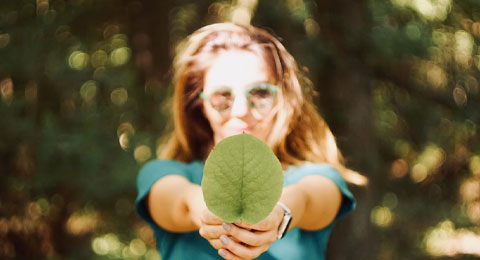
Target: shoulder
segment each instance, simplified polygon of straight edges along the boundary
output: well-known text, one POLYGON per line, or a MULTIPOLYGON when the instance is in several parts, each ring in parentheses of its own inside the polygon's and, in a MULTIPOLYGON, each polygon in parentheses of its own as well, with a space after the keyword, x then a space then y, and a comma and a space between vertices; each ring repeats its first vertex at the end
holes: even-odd
POLYGON ((155 171, 159 170, 162 171, 172 169, 178 170, 186 167, 186 163, 181 162, 174 160, 167 160, 155 159, 148 162, 144 165, 142 167, 140 170, 140 173, 144 172, 155 171))
POLYGON ((199 161, 186 162, 182 162, 174 160, 166 160, 156 159, 150 161, 143 166, 140 170, 137 179, 137 186, 143 186, 145 185, 149 186, 154 182, 159 179, 165 176, 174 174, 183 176, 192 182, 192 176, 197 175, 197 173, 203 171, 203 164, 199 161))
POLYGON ((175 160, 171 160, 155 159, 146 163, 140 170, 139 174, 158 173, 173 173, 178 174, 199 168, 203 168, 203 164, 199 161, 186 162, 182 162, 175 160))
POLYGON ((343 183, 345 182, 340 172, 336 168, 331 165, 323 163, 307 163, 300 165, 292 165, 287 168, 285 172, 285 180, 288 184, 292 184, 296 183, 306 176, 315 175, 319 175, 330 179, 336 183, 343 183))
POLYGON ((299 172, 330 172, 334 173, 339 174, 339 171, 333 166, 329 164, 325 163, 316 163, 309 162, 299 165, 292 165, 286 169, 288 170, 286 171, 299 172))

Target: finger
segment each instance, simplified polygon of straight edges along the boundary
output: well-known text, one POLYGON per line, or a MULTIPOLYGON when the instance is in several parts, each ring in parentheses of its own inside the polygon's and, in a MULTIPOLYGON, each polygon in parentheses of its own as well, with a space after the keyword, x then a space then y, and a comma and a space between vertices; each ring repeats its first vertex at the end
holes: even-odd
POLYGON ((208 240, 208 241, 211 245, 213 247, 218 250, 224 248, 225 248, 225 246, 221 241, 220 239, 211 239, 213 240, 208 240))
POLYGON ((202 222, 206 224, 214 224, 219 225, 223 223, 223 220, 218 217, 207 209, 202 213, 201 220, 202 222))
MULTIPOLYGON (((224 243, 219 239, 211 239, 207 241, 211 244, 211 246, 218 250, 219 249, 223 248, 226 249, 226 247, 224 243)), ((229 238, 232 240, 238 243, 241 243, 237 241, 233 238, 229 238)))
POLYGON ((249 230, 261 231, 265 231, 269 230, 273 228, 275 224, 271 219, 267 218, 256 224, 246 224, 246 223, 242 221, 236 222, 233 224, 235 225, 242 228, 249 230))
POLYGON ((227 234, 227 232, 223 227, 222 225, 202 225, 199 230, 199 234, 203 237, 207 239, 207 240, 212 239, 218 239, 221 235, 226 234, 227 234))
POLYGON ((218 252, 219 255, 225 259, 230 260, 244 260, 230 252, 226 249, 219 249, 218 252))
POLYGON ((255 225, 251 224, 248 224, 240 220, 234 223, 231 223, 234 225, 238 227, 243 228, 249 230, 254 228, 251 228, 255 225))
POLYGON ((243 243, 250 246, 259 246, 268 243, 270 243, 276 240, 276 230, 262 231, 247 230, 239 227, 235 225, 229 225, 224 224, 222 225, 228 233, 230 235, 234 238, 243 243))
POLYGON ((265 231, 278 228, 279 225, 282 220, 283 216, 283 209, 277 205, 278 206, 275 206, 267 217, 261 221, 255 224, 247 224, 242 221, 235 222, 234 224, 240 227, 247 229, 255 230, 260 231, 265 231))
POLYGON ((224 244, 224 248, 228 249, 227 253, 231 253, 235 256, 245 259, 252 259, 257 257, 268 249, 269 245, 269 242, 268 244, 264 244, 260 246, 254 247, 256 246, 247 246, 236 242, 224 235, 220 236, 220 241, 224 244))

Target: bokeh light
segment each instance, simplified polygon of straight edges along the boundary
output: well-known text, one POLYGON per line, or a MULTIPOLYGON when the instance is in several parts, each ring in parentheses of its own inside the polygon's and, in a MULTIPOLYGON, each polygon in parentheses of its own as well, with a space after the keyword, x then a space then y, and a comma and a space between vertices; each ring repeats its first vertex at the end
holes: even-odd
POLYGON ((120 124, 117 129, 117 136, 119 136, 124 133, 128 134, 129 136, 133 136, 135 133, 135 129, 131 123, 129 122, 124 122, 120 124))
POLYGON ((392 225, 394 218, 393 212, 389 209, 391 208, 386 207, 376 206, 371 212, 370 218, 372 223, 382 228, 386 228, 392 225))
POLYGON ((439 257, 444 256, 453 257, 460 254, 468 254, 480 256, 480 235, 465 229, 456 229, 454 223, 450 220, 441 221, 436 227, 431 228, 427 233, 424 239, 425 250, 433 257, 439 257))
POLYGON ((0 93, 3 101, 8 104, 12 102, 14 91, 14 87, 13 82, 11 78, 7 78, 0 81, 0 93))
POLYGON ((250 24, 254 10, 257 6, 258 0, 237 0, 236 5, 232 6, 231 17, 231 22, 237 23, 240 24, 250 24))
POLYGON ((473 155, 469 160, 469 168, 472 174, 480 177, 480 156, 478 155, 473 155))
POLYGON ((151 158, 152 153, 150 147, 149 147, 145 145, 141 145, 137 147, 136 147, 134 151, 134 157, 137 162, 142 163, 146 161, 151 158))
POLYGON ((130 122, 123 122, 118 126, 117 131, 118 140, 121 148, 125 151, 129 148, 130 142, 130 138, 135 135, 135 130, 133 126, 130 122))
POLYGON ((3 48, 7 47, 10 42, 10 35, 6 33, 2 33, 4 34, 0 34, 0 49, 3 48))
POLYGON ((423 152, 418 156, 416 165, 415 163, 411 170, 411 177, 414 182, 418 183, 424 181, 429 175, 434 174, 436 170, 443 164, 446 158, 445 152, 438 146, 434 144, 431 144, 426 146, 423 152))
POLYGON ((80 95, 84 101, 84 102, 88 104, 92 102, 94 99, 97 93, 97 84, 95 81, 91 80, 87 81, 81 86, 80 91, 80 95))
POLYGON ((469 202, 478 199, 480 199, 480 182, 478 179, 474 178, 470 178, 463 182, 460 189, 461 196, 463 200, 464 201, 469 202))
POLYGON ((120 66, 125 64, 129 61, 131 54, 131 50, 127 47, 121 47, 114 49, 110 54, 110 59, 111 63, 115 66, 120 66))
POLYGON ((49 9, 49 0, 36 0, 36 5, 37 9, 36 12, 39 16, 43 15, 47 13, 49 9))
POLYGON ((428 171, 424 164, 416 164, 412 167, 411 174, 411 178, 414 182, 418 183, 423 181, 427 178, 428 174, 428 171))
POLYGON ((86 68, 88 64, 89 60, 89 56, 87 53, 80 51, 75 51, 71 53, 68 58, 68 63, 70 67, 71 68, 77 70, 82 70, 86 68))
POLYGON ((453 91, 453 98, 455 102, 458 106, 462 106, 466 104, 467 100, 467 95, 465 91, 462 87, 455 87, 453 91))
POLYGON ((142 256, 146 253, 147 249, 145 244, 142 240, 138 239, 134 239, 130 242, 129 247, 129 249, 132 254, 138 257, 142 256))
POLYGON ((69 233, 73 235, 83 235, 94 231, 98 227, 100 222, 98 212, 93 210, 83 210, 74 213, 69 217, 66 223, 66 228, 69 233))
POLYGON ((421 38, 422 34, 422 33, 418 25, 417 24, 412 22, 413 23, 409 23, 405 28, 405 32, 408 38, 412 40, 417 40, 421 38))
POLYGON ((121 252, 125 244, 120 242, 118 237, 116 234, 110 233, 103 236, 97 237, 93 239, 92 244, 92 248, 96 254, 101 255, 109 255, 109 256, 118 258, 121 256, 121 252))
POLYGON ((148 249, 145 243, 142 239, 135 238, 130 241, 122 242, 116 234, 112 233, 109 233, 104 235, 96 237, 92 240, 91 246, 94 252, 98 255, 102 256, 106 256, 112 259, 133 259, 160 260, 160 257, 157 251, 152 249, 148 249))
POLYGON ((442 21, 446 19, 451 7, 451 0, 390 0, 393 4, 399 7, 409 7, 417 12, 424 18, 430 20, 438 20, 442 21))
POLYGON ((320 30, 320 26, 319 25, 314 19, 309 18, 305 20, 304 24, 305 30, 308 36, 311 37, 315 37, 319 34, 320 30))
POLYGON ((478 200, 468 204, 467 209, 467 214, 470 220, 473 223, 477 225, 480 225, 480 200, 478 200))
POLYGON ((447 85, 448 80, 447 79, 447 75, 443 69, 443 68, 438 65, 434 64, 431 64, 427 70, 427 79, 428 81, 431 85, 432 86, 437 89, 444 89, 447 85))
POLYGON ((408 172, 409 169, 408 164, 404 159, 398 159, 394 161, 391 166, 391 175, 395 178, 402 178, 406 176, 408 172))
POLYGON ((398 197, 395 193, 391 192, 387 192, 384 196, 383 198, 382 205, 389 208, 389 209, 393 209, 392 210, 396 208, 398 204, 398 197))
POLYGON ((118 106, 120 106, 126 103, 128 99, 128 93, 126 89, 124 88, 118 88, 112 91, 110 96, 112 103, 118 106))
POLYGON ((119 143, 122 149, 126 151, 129 146, 129 135, 125 132, 121 134, 119 138, 119 143))
POLYGON ((96 50, 91 56, 91 61, 92 65, 94 68, 103 67, 107 65, 108 59, 108 54, 103 50, 96 50))
POLYGON ((455 59, 458 63, 463 65, 464 67, 468 67, 469 61, 471 57, 473 51, 474 41, 473 37, 467 32, 463 30, 458 30, 460 31, 455 32, 455 59))

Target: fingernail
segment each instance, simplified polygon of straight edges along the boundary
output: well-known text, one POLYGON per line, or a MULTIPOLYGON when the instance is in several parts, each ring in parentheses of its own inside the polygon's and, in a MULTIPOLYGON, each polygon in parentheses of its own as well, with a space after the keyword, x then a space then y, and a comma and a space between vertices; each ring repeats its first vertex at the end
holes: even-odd
POLYGON ((228 242, 228 238, 224 235, 223 234, 220 238, 221 242, 225 245, 227 245, 229 241, 228 242))
POLYGON ((220 249, 219 252, 220 255, 222 256, 226 256, 227 253, 226 252, 224 249, 220 249))
POLYGON ((230 231, 231 228, 229 224, 225 223, 222 223, 223 228, 227 231, 230 231))

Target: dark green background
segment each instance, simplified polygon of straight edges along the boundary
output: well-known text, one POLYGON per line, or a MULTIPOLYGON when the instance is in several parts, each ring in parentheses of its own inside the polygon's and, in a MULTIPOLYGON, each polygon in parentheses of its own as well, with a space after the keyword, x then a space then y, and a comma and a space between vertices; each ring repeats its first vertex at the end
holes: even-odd
POLYGON ((252 23, 273 32, 307 71, 319 94, 314 98, 320 112, 330 125, 345 156, 347 165, 369 177, 368 187, 351 186, 358 200, 357 210, 338 224, 329 243, 328 259, 446 259, 455 255, 460 259, 480 258, 480 142, 478 126, 480 117, 480 48, 480 0, 354 0, 318 1, 309 0, 265 1, 121 0, 1 0, 0 7, 0 259, 159 259, 150 230, 138 218, 133 208, 136 173, 145 161, 156 156, 158 144, 164 130, 172 125, 165 98, 171 91, 171 60, 177 42, 202 25, 229 20, 232 12, 253 2, 252 23))

